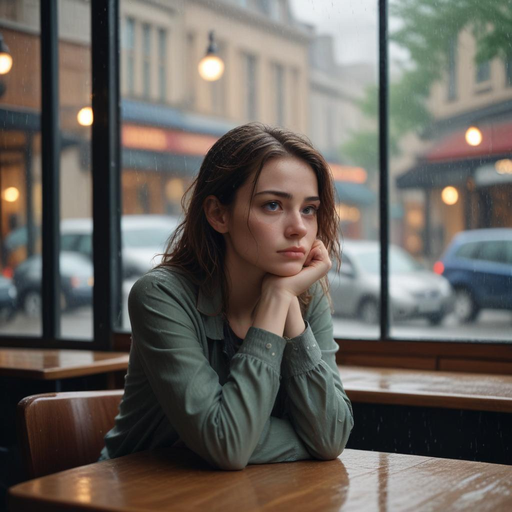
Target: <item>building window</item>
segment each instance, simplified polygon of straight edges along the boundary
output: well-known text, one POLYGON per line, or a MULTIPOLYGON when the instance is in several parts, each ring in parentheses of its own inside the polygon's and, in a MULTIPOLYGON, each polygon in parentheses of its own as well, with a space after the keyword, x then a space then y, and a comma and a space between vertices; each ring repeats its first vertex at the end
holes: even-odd
POLYGON ((476 82, 477 84, 485 82, 490 80, 490 61, 486 60, 488 61, 482 62, 483 63, 477 65, 476 74, 476 82))
POLYGON ((135 20, 132 18, 126 18, 125 30, 124 45, 126 52, 126 66, 127 90, 129 95, 134 95, 135 83, 134 77, 135 75, 135 57, 134 53, 135 47, 135 20))
POLYGON ((274 81, 274 99, 275 103, 274 107, 276 124, 280 126, 285 126, 285 105, 284 82, 284 67, 279 64, 273 64, 272 69, 274 81))
POLYGON ((300 121, 299 117, 300 109, 300 73, 298 69, 292 69, 291 76, 291 86, 289 89, 291 93, 291 124, 293 129, 298 130, 300 121))
POLYGON ((510 55, 509 55, 505 61, 505 83, 507 87, 508 87, 512 86, 512 54, 510 55))
POLYGON ((448 51, 448 100, 451 101, 455 100, 457 96, 457 47, 458 37, 456 36, 450 39, 448 51))
POLYGON ((143 27, 143 88, 143 95, 147 100, 150 96, 150 87, 151 79, 150 75, 151 71, 151 28, 149 24, 144 24, 143 27))
POLYGON ((257 65, 256 56, 249 54, 244 54, 244 62, 246 82, 245 87, 246 94, 245 103, 245 115, 248 120, 256 120, 258 115, 257 96, 257 65))
POLYGON ((189 108, 193 108, 195 104, 196 96, 195 92, 196 90, 196 83, 198 74, 197 71, 197 64, 195 52, 195 35, 192 33, 188 33, 187 36, 186 57, 186 61, 185 65, 186 67, 188 87, 187 88, 187 103, 189 108))
POLYGON ((226 108, 226 81, 225 74, 228 67, 226 60, 226 45, 222 42, 217 42, 217 55, 224 61, 225 67, 225 71, 222 77, 219 79, 210 83, 211 91, 212 112, 217 115, 224 115, 226 108))
POLYGON ((158 56, 159 61, 158 63, 159 85, 159 97, 162 102, 166 102, 167 96, 166 92, 167 90, 167 84, 166 75, 167 69, 166 65, 167 59, 167 31, 164 29, 158 29, 158 49, 159 47, 158 56))

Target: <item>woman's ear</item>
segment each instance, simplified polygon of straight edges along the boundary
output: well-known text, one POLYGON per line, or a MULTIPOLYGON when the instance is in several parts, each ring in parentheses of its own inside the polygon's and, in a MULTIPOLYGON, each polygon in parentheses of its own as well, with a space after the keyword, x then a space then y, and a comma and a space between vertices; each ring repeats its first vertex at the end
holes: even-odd
POLYGON ((221 204, 217 197, 210 195, 205 200, 203 206, 206 217, 209 223, 213 229, 222 234, 228 233, 228 211, 227 207, 221 204))

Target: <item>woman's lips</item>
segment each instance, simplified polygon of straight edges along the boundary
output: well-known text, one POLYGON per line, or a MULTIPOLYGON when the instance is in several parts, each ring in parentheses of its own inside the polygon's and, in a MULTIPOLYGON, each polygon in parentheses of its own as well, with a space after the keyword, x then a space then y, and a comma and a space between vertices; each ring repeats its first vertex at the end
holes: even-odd
POLYGON ((299 259, 304 257, 305 255, 306 254, 302 251, 298 250, 287 250, 283 251, 279 251, 278 253, 288 258, 295 259, 299 259))

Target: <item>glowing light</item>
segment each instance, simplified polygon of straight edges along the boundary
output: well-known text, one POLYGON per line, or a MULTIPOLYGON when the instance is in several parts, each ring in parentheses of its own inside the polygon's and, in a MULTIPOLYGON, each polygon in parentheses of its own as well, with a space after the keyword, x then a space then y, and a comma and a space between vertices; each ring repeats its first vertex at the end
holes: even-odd
POLYGON ((512 174, 512 160, 510 159, 503 159, 495 162, 495 168, 498 173, 503 175, 506 174, 512 174))
POLYGON ((177 201, 181 199, 184 193, 184 184, 182 179, 178 178, 175 178, 168 180, 165 186, 165 190, 166 196, 169 200, 177 201))
POLYGON ((202 78, 207 81, 215 81, 220 79, 223 74, 224 70, 224 62, 218 56, 214 55, 208 54, 201 60, 198 67, 199 73, 202 78))
POLYGON ((434 265, 433 267, 433 271, 437 274, 442 275, 444 271, 444 265, 441 261, 437 261, 434 265))
POLYGON ((457 190, 456 188, 451 186, 447 186, 442 190, 441 197, 444 203, 448 205, 453 205, 457 203, 459 195, 457 190))
POLYGON ((14 202, 18 199, 20 195, 19 190, 15 187, 9 187, 4 190, 3 197, 5 201, 10 202, 14 202))
POLYGON ((1 51, 0 56, 0 75, 7 74, 11 69, 13 64, 13 60, 11 55, 7 53, 1 51))
POLYGON ((83 126, 91 126, 93 123, 93 112, 91 107, 84 107, 78 112, 77 117, 78 123, 83 126))
POLYGON ((472 126, 467 129, 465 136, 465 139, 467 143, 471 146, 477 146, 481 144, 482 140, 482 134, 480 130, 476 127, 472 126))

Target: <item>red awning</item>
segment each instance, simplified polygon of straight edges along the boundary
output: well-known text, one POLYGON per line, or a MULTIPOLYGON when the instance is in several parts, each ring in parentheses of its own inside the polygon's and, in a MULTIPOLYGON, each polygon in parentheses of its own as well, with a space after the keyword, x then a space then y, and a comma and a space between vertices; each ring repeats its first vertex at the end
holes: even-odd
POLYGON ((426 155, 426 161, 432 162, 467 159, 481 156, 500 155, 512 153, 512 123, 503 123, 487 126, 483 126, 479 127, 482 134, 482 141, 480 145, 476 146, 470 146, 465 139, 465 130, 451 134, 439 141, 426 155))

